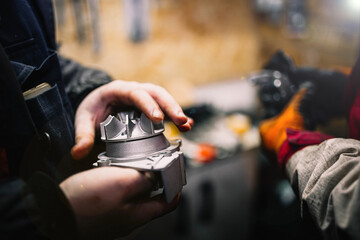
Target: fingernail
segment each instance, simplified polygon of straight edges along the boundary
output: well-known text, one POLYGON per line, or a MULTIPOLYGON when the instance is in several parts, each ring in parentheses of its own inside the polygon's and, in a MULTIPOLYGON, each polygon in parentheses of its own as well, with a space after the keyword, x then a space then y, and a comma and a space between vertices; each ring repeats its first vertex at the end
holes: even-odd
POLYGON ((178 126, 178 128, 179 130, 184 132, 187 131, 191 130, 191 125, 189 124, 186 124, 178 126))
POLYGON ((155 118, 160 119, 164 118, 163 117, 162 113, 158 110, 156 109, 154 110, 153 111, 152 116, 155 118))
POLYGON ((178 117, 185 118, 186 118, 186 115, 181 111, 178 112, 178 117))
POLYGON ((83 138, 81 139, 77 142, 75 146, 77 147, 75 148, 82 148, 87 144, 87 140, 83 138))

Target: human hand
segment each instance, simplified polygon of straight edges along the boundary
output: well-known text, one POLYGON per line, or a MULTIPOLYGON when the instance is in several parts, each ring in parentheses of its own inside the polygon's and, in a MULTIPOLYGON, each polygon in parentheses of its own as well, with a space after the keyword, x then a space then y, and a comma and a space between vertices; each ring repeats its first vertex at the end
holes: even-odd
POLYGON ((165 113, 175 124, 179 130, 184 131, 190 130, 193 124, 193 120, 185 115, 179 105, 171 95, 163 88, 154 84, 146 83, 131 82, 119 80, 115 80, 94 90, 82 101, 77 110, 75 118, 75 125, 76 145, 71 149, 71 154, 74 159, 83 159, 90 151, 94 144, 95 133, 99 128, 99 124, 106 119, 109 114, 117 112, 121 109, 131 106, 135 106, 140 110, 151 120, 156 123, 161 122, 164 118, 165 113))
POLYGON ((150 198, 149 194, 152 189, 152 184, 143 174, 135 170, 115 167, 101 167, 76 174, 70 177, 61 183, 60 187, 69 201, 74 211, 78 225, 79 233, 81 238, 89 239, 108 239, 127 235, 137 228, 155 218, 163 215, 175 209, 179 199, 177 196, 171 203, 167 203, 161 196, 150 198))

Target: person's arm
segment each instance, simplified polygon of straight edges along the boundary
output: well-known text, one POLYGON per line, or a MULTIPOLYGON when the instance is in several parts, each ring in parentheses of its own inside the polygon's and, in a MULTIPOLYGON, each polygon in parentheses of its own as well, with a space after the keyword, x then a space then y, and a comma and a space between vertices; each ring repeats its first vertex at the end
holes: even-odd
POLYGON ((58 57, 66 92, 75 111, 79 105, 84 98, 92 91, 98 87, 108 83, 112 81, 112 77, 105 72, 94 68, 86 67, 71 59, 65 57, 59 54, 58 57))
POLYGON ((360 230, 359 226, 360 220, 360 140, 334 138, 325 141, 318 145, 309 146, 295 153, 289 160, 286 166, 286 173, 290 180, 292 186, 301 201, 303 211, 308 211, 323 234, 326 239, 360 239, 360 230))
POLYGON ((356 140, 335 138, 320 132, 308 131, 305 129, 302 114, 298 111, 298 107, 304 95, 300 90, 295 96, 281 114, 275 118, 263 121, 260 126, 260 131, 265 149, 276 154, 278 164, 282 171, 287 174, 294 191, 298 196, 301 202, 301 207, 303 216, 310 216, 317 227, 319 228, 326 239, 358 239, 360 236, 360 231, 358 225, 360 221, 360 142, 356 140))

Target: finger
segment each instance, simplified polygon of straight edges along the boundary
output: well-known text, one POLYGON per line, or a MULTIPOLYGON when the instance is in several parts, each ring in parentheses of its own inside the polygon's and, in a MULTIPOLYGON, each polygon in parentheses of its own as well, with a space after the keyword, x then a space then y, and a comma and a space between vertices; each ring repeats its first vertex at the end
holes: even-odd
POLYGON ((193 119, 188 117, 188 119, 187 123, 177 126, 179 130, 184 132, 189 131, 192 127, 194 123, 194 120, 193 119))
POLYGON ((161 109, 159 105, 149 93, 145 90, 141 88, 138 88, 133 90, 128 93, 128 99, 151 120, 154 122, 160 122, 165 119, 164 118, 164 114, 161 109))
POLYGON ((140 84, 136 82, 126 82, 119 80, 112 82, 111 88, 108 84, 108 90, 113 99, 120 101, 129 105, 134 105, 145 114, 148 118, 154 122, 161 122, 164 118, 164 114, 162 110, 164 111, 181 131, 186 131, 190 130, 192 125, 193 121, 189 121, 188 117, 184 114, 181 107, 169 93, 163 88, 159 86, 153 84, 147 83, 140 84))
POLYGON ((125 82, 120 80, 116 80, 107 86, 107 90, 109 98, 107 99, 112 99, 112 101, 121 104, 133 105, 143 112, 148 118, 154 122, 161 122, 164 118, 164 114, 158 104, 146 90, 142 88, 140 84, 136 82, 125 82))
POLYGON ((183 132, 189 131, 191 129, 191 125, 188 123, 185 124, 177 126, 178 129, 183 132))
POLYGON ((192 118, 188 117, 188 122, 191 127, 194 125, 194 120, 192 118))
POLYGON ((188 118, 184 113, 181 107, 180 106, 172 96, 163 88, 159 86, 152 84, 146 83, 142 85, 144 86, 144 87, 160 106, 174 123, 178 126, 180 126, 187 123, 188 122, 188 118))
POLYGON ((95 124, 92 119, 91 115, 87 112, 83 111, 83 112, 78 113, 75 120, 75 144, 71 151, 72 158, 76 160, 82 159, 83 158, 87 155, 88 155, 92 148, 94 144, 95 130, 95 124))

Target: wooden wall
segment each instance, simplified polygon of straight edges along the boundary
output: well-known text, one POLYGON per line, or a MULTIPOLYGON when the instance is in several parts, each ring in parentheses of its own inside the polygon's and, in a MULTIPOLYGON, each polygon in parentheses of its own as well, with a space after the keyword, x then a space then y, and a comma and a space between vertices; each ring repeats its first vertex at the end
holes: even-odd
POLYGON ((357 54, 358 33, 354 32, 345 37, 341 22, 352 23, 356 20, 343 17, 350 14, 331 15, 336 25, 328 21, 330 10, 326 9, 327 1, 322 0, 310 1, 310 26, 306 36, 301 39, 293 39, 286 34, 285 21, 275 26, 267 22, 266 19, 253 12, 253 0, 151 0, 150 13, 151 19, 149 36, 145 41, 136 43, 131 42, 126 34, 124 22, 124 5, 122 0, 100 0, 100 19, 99 24, 101 33, 102 49, 96 54, 93 49, 89 20, 88 9, 84 9, 86 20, 85 30, 87 38, 80 44, 75 30, 74 15, 69 0, 67 0, 64 13, 64 22, 58 26, 57 36, 60 46, 59 52, 84 64, 102 69, 110 73, 114 78, 146 82, 152 82, 163 86, 169 90, 182 105, 192 104, 191 92, 194 87, 208 83, 241 77, 259 69, 275 50, 281 48, 293 56, 297 64, 324 67, 348 67, 352 65, 357 54), (343 40, 348 43, 342 44, 343 40))

